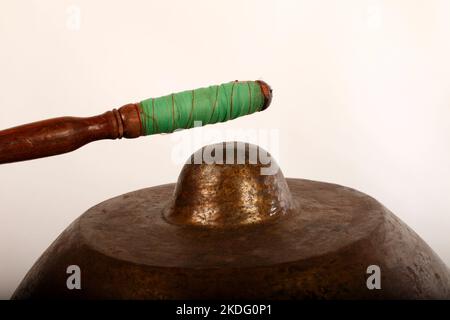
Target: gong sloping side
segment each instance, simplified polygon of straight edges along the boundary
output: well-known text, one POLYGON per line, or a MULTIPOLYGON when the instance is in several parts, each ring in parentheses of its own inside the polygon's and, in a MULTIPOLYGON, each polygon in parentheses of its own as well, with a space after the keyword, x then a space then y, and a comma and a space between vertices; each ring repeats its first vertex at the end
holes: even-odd
POLYGON ((450 298, 450 275, 447 267, 419 236, 373 198, 352 189, 333 184, 297 179, 286 179, 297 208, 290 214, 266 223, 230 228, 215 228, 173 224, 166 219, 164 214, 169 206, 175 185, 171 184, 135 191, 106 201, 88 210, 58 237, 31 269, 13 295, 14 299, 42 298, 93 299, 446 299, 450 298), (66 282, 68 277, 67 268, 72 265, 80 266, 81 274, 81 289, 68 290, 66 282), (381 289, 369 289, 367 268, 374 265, 380 268, 381 289))

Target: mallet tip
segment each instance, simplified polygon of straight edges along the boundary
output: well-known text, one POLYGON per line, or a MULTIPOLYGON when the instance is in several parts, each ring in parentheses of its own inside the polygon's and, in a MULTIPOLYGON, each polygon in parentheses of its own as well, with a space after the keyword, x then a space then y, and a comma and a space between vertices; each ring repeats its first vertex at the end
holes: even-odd
POLYGON ((267 109, 269 106, 271 102, 272 98, 272 90, 270 86, 265 82, 261 80, 257 80, 257 81, 261 88, 262 92, 264 96, 264 104, 261 110, 261 111, 267 109))

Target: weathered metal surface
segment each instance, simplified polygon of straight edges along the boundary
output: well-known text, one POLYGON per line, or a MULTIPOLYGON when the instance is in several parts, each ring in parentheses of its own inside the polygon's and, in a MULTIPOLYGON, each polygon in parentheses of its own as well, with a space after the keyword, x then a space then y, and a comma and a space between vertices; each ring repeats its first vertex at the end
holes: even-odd
POLYGON ((106 201, 90 209, 73 223, 47 250, 29 272, 14 294, 15 299, 37 298, 130 299, 217 299, 222 298, 273 299, 450 299, 450 273, 445 265, 423 240, 376 200, 356 190, 333 184, 297 179, 284 179, 281 171, 271 176, 259 175, 260 164, 222 165, 204 164, 184 166, 177 185, 170 184, 135 191, 106 201), (68 265, 78 265, 81 269, 82 290, 68 290, 66 284, 68 265), (369 290, 366 285, 368 265, 378 265, 381 269, 381 290, 369 290))
POLYGON ((261 223, 276 219, 289 213, 295 208, 295 204, 281 170, 266 172, 261 170, 269 168, 270 155, 265 155, 266 151, 255 146, 242 143, 223 143, 204 147, 195 153, 183 168, 179 176, 172 203, 165 212, 165 216, 170 222, 184 225, 191 225, 217 227, 237 227, 249 224, 261 223))

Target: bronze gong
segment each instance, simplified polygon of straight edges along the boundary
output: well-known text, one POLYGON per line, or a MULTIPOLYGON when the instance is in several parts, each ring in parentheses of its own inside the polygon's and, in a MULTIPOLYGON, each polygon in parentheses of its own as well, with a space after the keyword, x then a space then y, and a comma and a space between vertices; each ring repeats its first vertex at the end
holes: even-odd
MULTIPOLYGON (((280 169, 276 174, 262 175, 260 169, 268 167, 258 158, 257 162, 226 164, 189 161, 183 168, 177 183, 143 189, 119 196, 101 203, 90 209, 70 225, 43 254, 28 273, 13 295, 13 299, 44 298, 93 299, 366 299, 450 299, 450 273, 448 268, 419 236, 376 200, 353 189, 333 184, 300 179, 285 179, 280 169), (81 290, 69 290, 66 283, 68 275, 66 271, 69 265, 78 265, 81 271, 81 290), (367 268, 373 264, 380 268, 381 288, 369 289, 367 285, 367 268)), ((260 149, 252 145, 235 143, 207 146, 217 160, 219 151, 227 155, 245 154, 247 160, 260 149)), ((205 147, 193 154, 190 160, 205 154, 205 147)))

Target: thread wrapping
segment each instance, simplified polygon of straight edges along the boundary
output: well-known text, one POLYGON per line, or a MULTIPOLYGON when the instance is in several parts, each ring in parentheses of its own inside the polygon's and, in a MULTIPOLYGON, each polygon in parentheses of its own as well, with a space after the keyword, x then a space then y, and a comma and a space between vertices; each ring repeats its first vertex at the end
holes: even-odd
POLYGON ((141 119, 144 135, 148 135, 160 133, 170 133, 178 129, 183 129, 192 128, 196 122, 201 121, 202 125, 212 124, 227 121, 233 119, 259 111, 263 108, 264 102, 264 96, 258 82, 254 81, 236 81, 228 83, 163 96, 158 98, 152 98, 141 101, 141 119))

